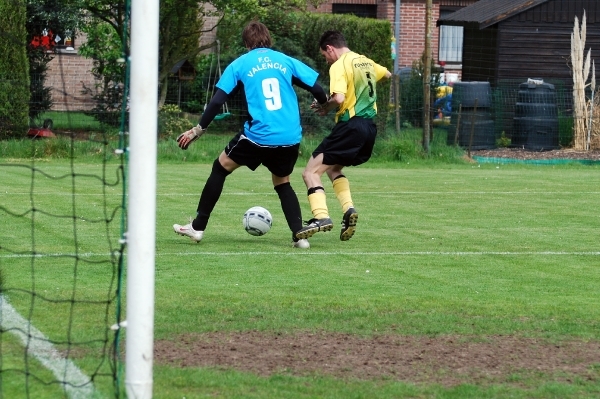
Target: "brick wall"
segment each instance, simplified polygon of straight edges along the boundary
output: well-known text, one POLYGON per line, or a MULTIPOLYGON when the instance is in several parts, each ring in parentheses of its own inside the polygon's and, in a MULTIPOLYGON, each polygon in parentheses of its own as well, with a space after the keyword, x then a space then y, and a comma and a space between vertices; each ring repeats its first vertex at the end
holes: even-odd
MULTIPOLYGON (((205 18, 202 30, 203 30, 202 36, 200 38, 200 46, 212 43, 216 38, 216 29, 210 29, 215 26, 219 19, 217 16, 211 16, 205 18)), ((205 3, 204 6, 205 12, 211 12, 217 10, 211 4, 205 3)), ((206 54, 210 53, 214 51, 211 47, 210 49, 204 50, 203 53, 206 54)))
POLYGON ((395 14, 395 1, 381 0, 377 3, 377 19, 385 19, 389 20, 392 25, 392 30, 394 26, 395 14))
POLYGON ((85 85, 93 90, 96 82, 91 72, 92 64, 92 60, 83 57, 74 52, 57 54, 49 64, 49 68, 47 74, 46 86, 51 87, 52 91, 53 105, 52 109, 61 111, 72 110, 89 110, 94 107, 94 103, 90 94, 82 94, 85 85))
MULTIPOLYGON (((400 46, 399 67, 410 67, 414 61, 420 59, 425 49, 425 36, 426 26, 425 21, 426 11, 425 2, 421 0, 403 0, 401 3, 400 20, 400 46)), ((434 25, 439 17, 439 2, 434 2, 432 7, 431 24, 431 46, 433 59, 437 61, 438 50, 439 29, 434 25)))

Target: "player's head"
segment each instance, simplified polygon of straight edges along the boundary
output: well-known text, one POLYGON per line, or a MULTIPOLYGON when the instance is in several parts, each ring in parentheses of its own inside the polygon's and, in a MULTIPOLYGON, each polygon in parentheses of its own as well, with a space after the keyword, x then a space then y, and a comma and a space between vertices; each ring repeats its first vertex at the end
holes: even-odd
POLYGON ((272 40, 268 29, 265 25, 257 21, 252 21, 245 27, 242 34, 242 38, 245 46, 250 50, 257 48, 271 48, 272 44, 272 40))
POLYGON ((320 50, 325 51, 327 46, 331 46, 335 48, 340 49, 347 47, 347 43, 345 38, 340 31, 327 31, 322 34, 319 43, 320 50))
POLYGON ((321 37, 319 43, 320 52, 325 58, 328 64, 332 64, 339 59, 340 53, 339 49, 347 49, 347 44, 345 39, 343 35, 338 31, 326 31, 321 37))

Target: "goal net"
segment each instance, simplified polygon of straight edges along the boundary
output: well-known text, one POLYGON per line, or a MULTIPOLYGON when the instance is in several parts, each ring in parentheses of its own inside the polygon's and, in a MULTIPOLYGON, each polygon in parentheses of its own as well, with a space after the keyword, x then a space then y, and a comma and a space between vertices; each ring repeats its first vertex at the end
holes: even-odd
MULTIPOLYGON (((67 397, 72 398, 121 397, 124 391, 123 345, 125 247, 128 126, 127 113, 128 69, 121 43, 128 38, 115 36, 100 21, 84 27, 82 10, 71 7, 72 2, 9 0, 0 3, 0 29, 2 33, 0 71, 0 215, 3 227, 0 236, 0 397, 11 398, 67 397), (102 46, 85 48, 86 36, 106 40, 113 53, 95 54, 102 46), (111 74, 99 74, 104 67, 111 74)), ((127 13, 123 13, 122 26, 128 26, 127 13)), ((126 8, 124 3, 116 2, 114 7, 126 8)))

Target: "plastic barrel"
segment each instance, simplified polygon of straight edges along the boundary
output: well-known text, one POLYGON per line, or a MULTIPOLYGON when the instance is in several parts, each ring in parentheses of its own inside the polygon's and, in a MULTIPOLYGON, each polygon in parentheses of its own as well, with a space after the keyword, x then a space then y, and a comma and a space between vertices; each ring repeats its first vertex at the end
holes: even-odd
POLYGON ((491 109, 492 102, 491 87, 489 82, 483 82, 476 81, 472 82, 458 82, 454 83, 452 93, 452 111, 450 125, 448 130, 447 143, 449 146, 455 144, 458 129, 458 139, 457 144, 462 147, 474 149, 488 149, 495 148, 496 144, 496 138, 491 109), (471 131, 473 134, 473 138, 471 142, 471 131))
POLYGON ((511 143, 512 146, 521 147, 536 151, 549 150, 559 148, 559 134, 558 111, 556 101, 556 94, 554 85, 546 83, 538 84, 522 83, 519 87, 517 102, 515 105, 514 128, 511 143))
POLYGON ((458 105, 462 104, 463 109, 474 108, 477 100, 477 109, 490 108, 492 104, 491 87, 489 82, 483 82, 475 81, 473 82, 456 82, 453 84, 453 108, 458 109, 458 105), (455 102, 457 107, 454 107, 455 102))
POLYGON ((453 110, 449 127, 447 139, 447 145, 454 145, 457 138, 458 145, 464 148, 470 148, 474 150, 496 148, 495 125, 490 111, 485 109, 481 110, 463 109, 460 113, 453 110), (458 129, 458 137, 456 135, 458 129))

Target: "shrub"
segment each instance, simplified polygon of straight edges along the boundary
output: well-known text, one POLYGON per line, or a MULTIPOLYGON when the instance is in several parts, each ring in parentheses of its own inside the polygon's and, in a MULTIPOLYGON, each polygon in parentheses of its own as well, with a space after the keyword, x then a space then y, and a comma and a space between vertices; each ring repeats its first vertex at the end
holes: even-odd
MULTIPOLYGON (((401 125, 407 123, 411 126, 423 126, 424 83, 423 81, 424 69, 423 55, 422 58, 413 62, 411 72, 409 76, 400 80, 400 95, 401 125)), ((433 64, 432 59, 431 70, 430 94, 431 104, 435 101, 437 89, 440 87, 440 81, 439 70, 433 64)))
POLYGON ((182 116, 182 111, 177 105, 164 105, 159 109, 158 120, 158 132, 160 138, 169 139, 176 139, 178 135, 190 129, 191 125, 190 121, 182 116))
POLYGON ((501 148, 505 148, 510 146, 511 143, 511 139, 507 137, 506 136, 505 131, 502 131, 501 135, 496 141, 496 146, 501 148))
POLYGON ((92 95, 96 105, 88 114, 102 123, 117 128, 121 123, 128 124, 127 120, 122 120, 122 113, 126 66, 122 59, 121 38, 113 26, 95 17, 82 29, 86 33, 88 39, 79 49, 79 53, 85 57, 93 59, 93 65, 92 72, 98 82, 92 87, 84 87, 84 94, 92 95))
POLYGON ((24 1, 1 1, 0 6, 0 25, 5 33, 9 31, 10 35, 4 35, 3 40, 0 40, 0 77, 0 139, 22 136, 27 132, 30 94, 29 89, 28 62, 26 52, 26 6, 24 1))

